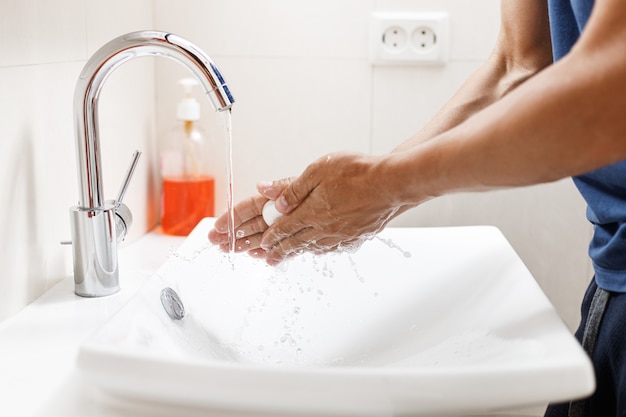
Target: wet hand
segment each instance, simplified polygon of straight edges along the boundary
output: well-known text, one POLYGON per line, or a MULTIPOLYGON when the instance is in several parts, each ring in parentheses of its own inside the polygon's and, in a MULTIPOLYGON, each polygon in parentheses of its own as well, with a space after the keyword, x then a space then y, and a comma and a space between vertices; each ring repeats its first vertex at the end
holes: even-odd
POLYGON ((303 174, 289 184, 276 200, 276 209, 285 215, 277 219, 275 223, 263 233, 260 245, 269 264, 274 265, 292 255, 304 252, 322 253, 339 249, 353 249, 359 247, 361 243, 381 231, 396 214, 399 209, 387 195, 384 185, 385 177, 380 175, 378 164, 380 158, 361 154, 343 153, 335 153, 319 159, 307 167, 303 174))
MULTIPOLYGON (((234 206, 234 219, 235 241, 234 246, 235 252, 248 252, 252 257, 265 258, 265 252, 260 246, 262 235, 268 226, 263 219, 262 214, 263 206, 271 199, 276 199, 286 187, 290 181, 290 178, 271 182, 261 182, 257 185, 258 195, 246 199, 234 206)), ((228 228, 228 213, 224 213, 216 221, 213 229, 209 232, 208 237, 210 242, 219 246, 222 251, 227 252, 231 250, 231 243, 229 239, 228 228)))

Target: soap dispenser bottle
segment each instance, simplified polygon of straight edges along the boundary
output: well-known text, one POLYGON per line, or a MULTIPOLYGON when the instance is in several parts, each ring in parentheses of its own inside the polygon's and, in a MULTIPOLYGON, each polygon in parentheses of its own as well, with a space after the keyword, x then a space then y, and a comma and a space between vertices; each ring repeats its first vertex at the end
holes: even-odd
POLYGON ((209 170, 209 148, 206 138, 197 123, 200 118, 200 107, 198 101, 193 97, 192 92, 193 87, 198 85, 198 81, 192 78, 185 78, 178 81, 183 88, 184 97, 177 107, 177 117, 179 124, 165 136, 161 146, 160 155, 162 182, 161 226, 164 233, 174 235, 183 236, 188 235, 201 219, 205 217, 213 217, 214 210, 215 181, 209 170))

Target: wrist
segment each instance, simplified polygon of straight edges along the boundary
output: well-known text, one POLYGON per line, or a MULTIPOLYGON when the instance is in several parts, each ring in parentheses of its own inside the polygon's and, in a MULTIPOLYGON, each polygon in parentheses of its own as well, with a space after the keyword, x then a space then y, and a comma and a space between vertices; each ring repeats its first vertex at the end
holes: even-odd
POLYGON ((435 155, 437 151, 430 144, 424 144, 401 152, 394 151, 380 158, 375 169, 375 175, 379 182, 378 187, 381 191, 382 196, 390 202, 394 207, 414 206, 443 194, 444 190, 442 183, 443 176, 438 163, 440 159, 435 155))

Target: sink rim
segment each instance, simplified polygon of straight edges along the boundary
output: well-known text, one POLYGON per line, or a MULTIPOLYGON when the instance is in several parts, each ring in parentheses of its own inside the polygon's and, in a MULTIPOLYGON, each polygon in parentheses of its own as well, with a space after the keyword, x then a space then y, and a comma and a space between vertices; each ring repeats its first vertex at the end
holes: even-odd
MULTIPOLYGON (((310 393, 296 391, 314 386, 323 403, 313 406, 308 400, 307 409, 323 413, 337 414, 337 410, 364 415, 387 415, 390 407, 397 411, 414 411, 418 406, 430 416, 437 412, 436 405, 445 403, 446 399, 437 399, 435 393, 449 390, 451 374, 459 387, 467 389, 464 411, 485 412, 486 402, 492 408, 541 405, 549 401, 570 399, 572 395, 588 395, 595 387, 593 370, 587 356, 570 334, 566 342, 567 354, 552 352, 543 362, 514 364, 510 362, 480 373, 480 367, 437 366, 403 369, 392 366, 343 365, 331 366, 279 366, 247 362, 228 362, 217 359, 179 358, 167 359, 157 354, 122 352, 99 345, 92 337, 82 345, 77 358, 79 370, 90 383, 118 395, 154 400, 154 393, 158 392, 159 398, 173 403, 206 407, 218 405, 231 408, 278 408, 290 412, 301 412, 303 407, 295 401, 287 401, 274 391, 283 385, 292 390, 291 394, 303 401, 311 398, 310 393), (209 387, 215 378, 230 380, 241 380, 238 387, 230 387, 239 394, 243 385, 258 392, 242 404, 240 397, 228 392, 228 386, 213 388, 213 395, 204 387, 195 392, 172 391, 172 386, 166 383, 168 374, 173 372, 176 378, 191 378, 209 387), (523 399, 513 398, 504 391, 497 402, 477 388, 477 376, 492 386, 504 386, 529 380, 534 381, 523 399), (115 368, 134 369, 136 373, 152 375, 152 380, 146 382, 149 386, 128 383, 122 375, 111 370, 115 368), (357 393, 348 395, 347 400, 337 397, 336 389, 345 388, 346 381, 357 384, 362 393, 367 392, 367 401, 359 398, 360 404, 350 402, 361 396, 357 393), (569 386, 554 387, 538 377, 547 370, 552 374, 564 376, 569 386), (408 394, 416 390, 434 393, 431 404, 415 403, 417 399, 408 394), (394 403, 393 396, 386 392, 393 385, 402 401, 394 403), (334 402, 323 401, 323 393, 334 402), (514 371, 516 378, 509 377, 514 371), (422 380, 429 380, 427 386, 422 380), (204 395, 204 400, 197 398, 204 395)), ((496 235, 508 244, 498 229, 492 226, 465 226, 444 228, 426 228, 432 231, 444 229, 448 232, 462 230, 496 235)), ((549 303, 550 310, 548 315, 553 321, 550 325, 560 327, 559 334, 544 337, 562 338, 565 326, 549 303)), ((193 233, 205 236, 213 220, 202 221, 193 233)), ((179 250, 194 249, 189 238, 179 250)), ((456 404, 445 404, 449 411, 459 410, 456 404)), ((533 279, 531 285, 541 292, 533 279)), ((394 228, 412 230, 425 228, 394 228)), ((127 306, 117 314, 123 314, 127 306)))

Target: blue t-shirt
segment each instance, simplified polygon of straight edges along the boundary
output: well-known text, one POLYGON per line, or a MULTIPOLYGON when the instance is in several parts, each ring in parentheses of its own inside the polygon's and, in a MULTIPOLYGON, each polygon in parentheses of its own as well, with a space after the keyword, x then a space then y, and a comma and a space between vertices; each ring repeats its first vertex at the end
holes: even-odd
MULTIPOLYGON (((594 224, 594 234, 588 250, 593 263, 597 284, 606 290, 626 293, 626 161, 596 170, 574 178, 575 183, 587 203, 587 219, 594 224)), ((579 37, 589 17, 595 0, 549 0, 550 22, 554 57, 555 61, 566 55, 579 37)))

